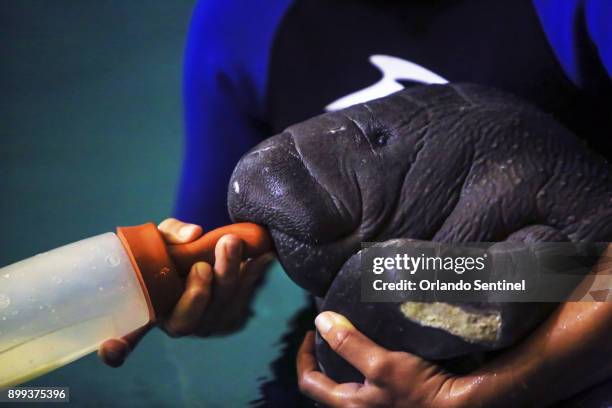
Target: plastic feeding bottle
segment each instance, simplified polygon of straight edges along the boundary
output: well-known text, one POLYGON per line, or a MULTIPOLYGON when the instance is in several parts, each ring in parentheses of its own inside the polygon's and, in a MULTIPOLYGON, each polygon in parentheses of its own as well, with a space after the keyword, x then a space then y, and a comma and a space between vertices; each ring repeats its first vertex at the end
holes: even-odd
POLYGON ((153 321, 158 317, 168 315, 183 291, 183 277, 187 274, 192 264, 199 261, 214 262, 214 246, 221 236, 231 233, 243 238, 246 256, 254 256, 270 250, 272 246, 268 234, 262 227, 247 222, 219 228, 188 244, 167 245, 154 224, 117 228, 117 234, 106 233, 61 247, 0 269, 0 389, 16 385, 34 378, 75 360, 97 349, 104 340, 123 336, 153 321))

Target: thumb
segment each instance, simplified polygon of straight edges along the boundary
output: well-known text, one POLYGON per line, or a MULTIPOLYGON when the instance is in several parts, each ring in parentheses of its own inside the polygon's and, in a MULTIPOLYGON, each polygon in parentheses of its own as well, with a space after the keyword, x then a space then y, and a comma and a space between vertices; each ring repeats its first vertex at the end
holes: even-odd
POLYGON ((326 311, 319 314, 315 320, 315 324, 319 332, 332 349, 358 370, 367 378, 375 381, 381 372, 380 367, 389 361, 390 352, 384 348, 375 343, 355 328, 355 326, 342 315, 330 311, 326 311))

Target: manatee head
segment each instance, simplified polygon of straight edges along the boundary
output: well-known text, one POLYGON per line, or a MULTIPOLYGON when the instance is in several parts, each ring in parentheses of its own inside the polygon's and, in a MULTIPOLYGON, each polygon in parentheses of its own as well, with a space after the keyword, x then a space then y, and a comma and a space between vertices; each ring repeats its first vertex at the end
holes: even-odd
POLYGON ((260 144, 245 155, 236 166, 229 185, 228 206, 233 220, 254 222, 267 226, 272 234, 281 263, 295 282, 317 296, 324 296, 341 266, 360 249, 362 242, 404 238, 440 241, 501 241, 527 227, 542 226, 559 240, 603 239, 609 235, 608 223, 597 226, 595 220, 609 217, 608 207, 612 190, 608 163, 590 151, 551 117, 512 96, 476 85, 431 85, 404 90, 386 97, 316 117, 290 127, 260 144))

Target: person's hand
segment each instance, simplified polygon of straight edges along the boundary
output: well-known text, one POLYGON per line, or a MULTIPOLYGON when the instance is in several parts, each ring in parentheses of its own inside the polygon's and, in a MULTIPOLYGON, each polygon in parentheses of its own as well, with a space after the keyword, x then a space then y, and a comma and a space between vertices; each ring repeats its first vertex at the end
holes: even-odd
MULTIPOLYGON (((604 387, 612 381, 612 344, 607 336, 612 326, 612 302, 565 302, 551 316, 522 342, 508 349, 476 370, 466 375, 458 376, 445 372, 439 367, 412 354, 386 350, 373 342, 361 333, 342 315, 328 311, 320 314, 315 321, 318 331, 332 349, 366 376, 364 383, 352 383, 338 384, 317 369, 317 363, 314 353, 314 332, 308 333, 297 355, 297 374, 301 391, 318 402, 334 407, 376 407, 380 406, 403 407, 488 407, 547 406, 557 403, 599 384, 604 387)), ((610 399, 605 395, 593 395, 598 406, 608 406, 610 399)))
MULTIPOLYGON (((203 262, 194 264, 185 280, 185 290, 168 319, 157 322, 158 326, 172 337, 192 335, 205 336, 231 333, 242 327, 249 316, 251 302, 256 287, 273 256, 271 252, 249 260, 243 260, 243 242, 235 235, 226 235, 219 240, 215 247, 215 262, 213 266, 203 262)), ((145 334, 151 329, 153 325, 148 325, 133 332, 123 338, 107 340, 101 345, 98 354, 105 363, 114 367, 119 367, 145 334)), ((172 244, 188 243, 199 238, 203 232, 200 226, 170 218, 163 221, 158 227, 167 243, 172 244)))
POLYGON ((405 352, 393 352, 383 348, 373 342, 356 329, 344 316, 331 312, 323 312, 316 318, 315 323, 319 332, 332 349, 361 372, 366 378, 364 383, 349 383, 339 384, 318 370, 316 358, 314 354, 314 332, 309 332, 306 336, 297 356, 297 371, 300 390, 314 400, 331 407, 445 407, 452 408, 464 406, 472 388, 459 378, 444 371, 439 367, 416 356, 405 352))

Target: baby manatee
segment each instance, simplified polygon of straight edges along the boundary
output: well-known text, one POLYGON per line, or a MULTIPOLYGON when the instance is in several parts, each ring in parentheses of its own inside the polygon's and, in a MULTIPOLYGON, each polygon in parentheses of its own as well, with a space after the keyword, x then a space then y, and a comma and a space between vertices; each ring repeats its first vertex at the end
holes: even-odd
MULTIPOLYGON (((228 206, 233 221, 249 221, 265 225, 271 232, 281 264, 296 283, 323 300, 322 308, 343 313, 362 331, 384 347, 412 352, 435 361, 509 346, 524 336, 548 314, 554 305, 547 303, 514 303, 505 305, 499 323, 504 329, 497 342, 469 340, 442 328, 428 327, 405 315, 440 314, 439 320, 460 312, 452 307, 408 305, 403 310, 393 303, 368 304, 360 301, 360 276, 354 260, 363 242, 384 242, 399 238, 450 243, 464 242, 535 241, 609 241, 612 236, 612 185, 610 165, 550 116, 511 95, 473 84, 415 86, 388 96, 309 119, 267 139, 247 153, 236 166, 229 185, 228 206)), ((317 355, 324 370, 339 381, 354 375, 334 368, 342 363, 329 357, 325 343, 318 342, 317 355)), ((493 309, 487 302, 460 308, 477 313, 493 309)))

